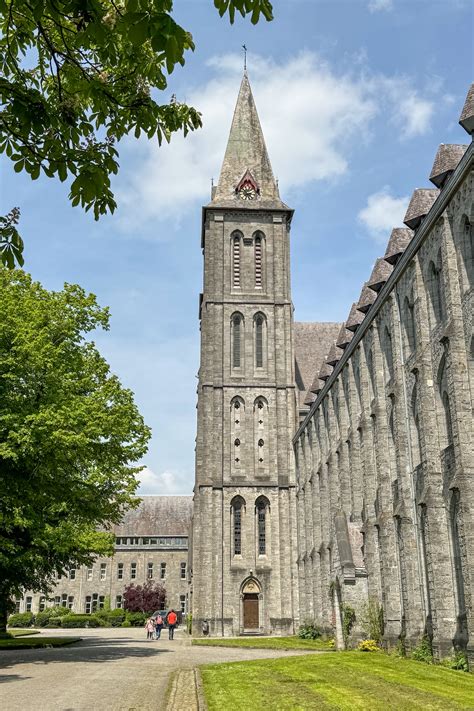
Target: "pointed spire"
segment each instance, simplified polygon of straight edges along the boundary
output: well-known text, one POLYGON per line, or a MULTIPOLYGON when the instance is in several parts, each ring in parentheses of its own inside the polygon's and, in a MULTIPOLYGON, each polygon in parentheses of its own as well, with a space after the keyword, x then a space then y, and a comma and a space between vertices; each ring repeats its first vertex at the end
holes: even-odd
POLYGON ((367 282, 363 285, 357 306, 357 310, 363 313, 367 313, 374 302, 376 298, 376 294, 368 288, 367 282))
POLYGON ((288 208, 281 200, 279 195, 278 186, 273 174, 261 126, 247 74, 244 72, 235 109, 225 154, 218 183, 211 202, 211 206, 257 208, 288 208))

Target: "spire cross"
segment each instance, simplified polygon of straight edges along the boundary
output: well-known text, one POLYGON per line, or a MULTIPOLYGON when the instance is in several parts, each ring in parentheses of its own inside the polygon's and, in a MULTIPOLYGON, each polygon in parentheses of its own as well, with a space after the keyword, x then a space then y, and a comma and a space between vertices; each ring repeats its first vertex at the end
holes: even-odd
POLYGON ((242 48, 244 52, 244 71, 248 70, 247 69, 247 48, 245 44, 244 45, 243 43, 242 48))

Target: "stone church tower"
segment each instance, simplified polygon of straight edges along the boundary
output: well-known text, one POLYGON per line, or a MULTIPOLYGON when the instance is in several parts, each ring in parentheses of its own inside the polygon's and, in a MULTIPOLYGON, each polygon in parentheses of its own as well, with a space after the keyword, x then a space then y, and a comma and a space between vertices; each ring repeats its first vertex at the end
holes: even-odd
POLYGON ((244 633, 291 634, 298 623, 297 600, 295 475, 291 440, 297 421, 289 251, 289 235, 293 211, 281 201, 264 140, 247 74, 242 81, 219 180, 210 202, 203 210, 204 289, 201 300, 201 359, 199 375, 193 534, 193 634, 201 635, 203 622, 207 620, 211 635, 235 635, 244 633))

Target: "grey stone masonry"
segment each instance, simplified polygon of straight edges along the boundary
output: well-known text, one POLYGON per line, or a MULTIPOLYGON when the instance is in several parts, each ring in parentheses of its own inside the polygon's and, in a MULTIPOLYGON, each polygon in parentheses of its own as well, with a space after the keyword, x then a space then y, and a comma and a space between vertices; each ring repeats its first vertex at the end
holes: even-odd
POLYGON ((296 508, 295 475, 291 436, 297 425, 297 401, 293 344, 293 307, 291 301, 289 243, 292 210, 281 202, 269 161, 248 78, 243 77, 220 177, 211 202, 203 212, 204 282, 201 311, 201 359, 199 371, 192 563, 193 634, 201 635, 206 624, 211 635, 233 635, 249 632, 291 634, 298 623, 296 557, 296 508))
MULTIPOLYGON (((379 260, 372 276, 377 288, 365 319, 352 308, 347 327, 354 331, 352 340, 342 337, 343 354, 321 388, 294 438, 298 512, 298 558, 300 619, 312 617, 332 632, 342 647, 343 605, 352 605, 357 615, 351 643, 368 633, 361 621, 369 601, 383 610, 383 637, 387 646, 402 644, 409 650, 427 635, 437 657, 442 658, 457 650, 465 651, 474 665, 474 445, 473 418, 474 386, 474 269, 473 262, 474 202, 473 198, 474 145, 445 148, 438 153, 432 175, 442 190, 418 189, 413 195, 404 223, 416 230, 394 229, 384 258, 395 266, 381 274, 379 260)), ((463 115, 464 123, 469 123, 471 96, 463 115)))

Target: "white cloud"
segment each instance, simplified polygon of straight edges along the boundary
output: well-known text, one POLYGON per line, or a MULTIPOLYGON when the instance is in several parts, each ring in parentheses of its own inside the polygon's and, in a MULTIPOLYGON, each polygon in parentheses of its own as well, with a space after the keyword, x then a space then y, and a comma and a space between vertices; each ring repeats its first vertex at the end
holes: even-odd
POLYGON ((373 13, 381 11, 391 11, 393 8, 393 0, 370 0, 368 6, 369 12, 373 13))
POLYGON ((358 216, 360 221, 366 228, 371 236, 377 241, 386 242, 392 228, 402 225, 403 218, 406 212, 409 200, 409 196, 397 197, 392 196, 389 186, 385 186, 383 189, 369 196, 367 200, 367 205, 359 211, 358 216))
POLYGON ((188 478, 176 472, 166 471, 156 474, 147 466, 137 475, 140 481, 140 485, 137 494, 140 495, 152 495, 189 494, 190 490, 188 478))
POLYGON ((413 88, 409 79, 404 77, 390 77, 378 76, 372 81, 373 91, 380 91, 380 101, 391 121, 400 132, 400 139, 407 139, 429 132, 435 104, 421 95, 419 91, 413 88))
MULTIPOLYGON (((347 172, 353 147, 370 138, 374 120, 377 115, 387 116, 403 140, 427 131, 434 105, 421 96, 408 79, 374 74, 356 64, 350 73, 339 72, 310 52, 304 52, 282 64, 257 56, 251 56, 251 82, 275 175, 279 178, 282 193, 291 201, 291 191, 316 181, 336 180, 347 172)), ((205 84, 190 91, 186 96, 186 102, 199 108, 203 116, 204 128, 183 138, 180 134, 173 137, 170 144, 159 148, 155 141, 127 141, 121 149, 136 156, 135 167, 128 175, 120 174, 117 192, 119 199, 122 228, 135 230, 138 223, 150 220, 179 219, 187 209, 210 199, 210 179, 217 180, 229 130, 241 73, 241 55, 228 54, 214 58, 208 64, 215 75, 205 84)))

